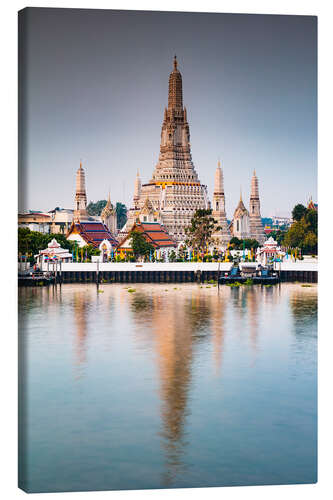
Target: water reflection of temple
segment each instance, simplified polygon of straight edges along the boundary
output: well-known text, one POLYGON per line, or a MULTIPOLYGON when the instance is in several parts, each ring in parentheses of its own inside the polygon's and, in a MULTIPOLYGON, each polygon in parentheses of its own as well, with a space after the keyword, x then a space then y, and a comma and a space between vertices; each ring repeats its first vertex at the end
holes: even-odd
POLYGON ((217 374, 220 369, 224 340, 224 309, 226 305, 225 299, 215 293, 211 295, 203 292, 198 288, 193 287, 192 292, 182 296, 181 291, 168 293, 143 293, 138 291, 135 296, 131 297, 131 310, 135 317, 135 322, 139 325, 147 316, 147 309, 150 313, 150 322, 149 329, 141 333, 143 340, 148 330, 153 333, 157 363, 159 372, 162 428, 162 446, 165 450, 166 468, 164 482, 166 486, 171 485, 183 468, 183 456, 185 452, 186 442, 185 426, 189 410, 190 393, 192 382, 192 368, 196 347, 200 343, 212 341, 217 374))
POLYGON ((163 446, 165 450, 167 466, 164 480, 167 486, 182 469, 182 456, 184 452, 185 442, 184 431, 191 380, 192 359, 193 355, 193 344, 195 340, 193 328, 189 319, 192 306, 188 305, 187 314, 184 305, 178 303, 183 301, 180 295, 174 294, 168 298, 168 307, 163 309, 165 297, 156 297, 154 301, 152 320, 153 329, 155 337, 160 383, 160 387, 163 446), (162 311, 165 309, 168 313, 162 311))

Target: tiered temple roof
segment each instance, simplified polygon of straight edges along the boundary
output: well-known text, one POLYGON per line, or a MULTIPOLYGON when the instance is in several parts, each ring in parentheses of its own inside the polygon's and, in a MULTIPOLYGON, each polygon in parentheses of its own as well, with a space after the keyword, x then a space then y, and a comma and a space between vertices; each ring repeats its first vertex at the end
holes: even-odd
POLYGON ((130 248, 129 241, 131 238, 131 232, 135 230, 143 234, 147 242, 151 244, 155 249, 158 249, 168 247, 176 247, 177 243, 173 240, 167 231, 164 226, 159 223, 151 222, 147 223, 143 222, 136 222, 129 233, 119 244, 118 249, 130 248))
POLYGON ((78 234, 86 243, 92 245, 97 248, 103 240, 108 240, 114 248, 118 245, 118 242, 111 233, 105 224, 101 222, 93 222, 85 221, 83 222, 73 222, 66 237, 68 239, 70 235, 78 234))

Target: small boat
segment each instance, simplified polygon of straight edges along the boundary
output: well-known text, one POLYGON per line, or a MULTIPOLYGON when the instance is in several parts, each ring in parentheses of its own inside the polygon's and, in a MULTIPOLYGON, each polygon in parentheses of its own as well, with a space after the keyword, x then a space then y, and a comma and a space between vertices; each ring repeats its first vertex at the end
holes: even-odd
POLYGON ((53 274, 48 272, 30 272, 32 273, 19 274, 18 277, 18 285, 21 286, 36 286, 48 285, 54 282, 55 278, 53 274))
POLYGON ((268 266, 264 267, 259 263, 255 262, 251 262, 247 263, 241 263, 232 267, 230 272, 226 272, 221 275, 219 279, 219 284, 235 283, 237 282, 241 284, 245 282, 249 284, 253 281, 253 284, 275 284, 280 281, 278 273, 273 270, 272 266, 268 266))

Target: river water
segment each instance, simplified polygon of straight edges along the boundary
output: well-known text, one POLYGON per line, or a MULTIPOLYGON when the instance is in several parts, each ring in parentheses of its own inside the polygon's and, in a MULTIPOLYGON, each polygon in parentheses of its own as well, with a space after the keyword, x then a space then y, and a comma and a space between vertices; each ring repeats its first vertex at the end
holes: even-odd
POLYGON ((20 481, 23 488, 31 492, 66 491, 307 483, 315 483, 317 474, 317 285, 283 284, 271 287, 252 286, 236 288, 191 284, 134 284, 135 292, 129 292, 127 284, 104 284, 98 288, 93 284, 67 284, 60 287, 19 288, 19 315, 21 419, 20 460, 20 481))

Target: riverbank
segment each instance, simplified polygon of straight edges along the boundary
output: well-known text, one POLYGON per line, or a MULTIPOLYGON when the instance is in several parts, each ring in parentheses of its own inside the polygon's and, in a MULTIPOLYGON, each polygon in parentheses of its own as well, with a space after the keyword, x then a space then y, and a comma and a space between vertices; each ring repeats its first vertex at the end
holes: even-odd
MULTIPOLYGON (((103 263, 95 262, 97 263, 51 263, 43 265, 43 272, 55 272, 57 282, 69 283, 94 282, 147 283, 180 283, 216 280, 225 273, 229 273, 233 265, 231 262, 215 262, 153 263, 115 263, 111 262, 103 263)), ((275 268, 281 281, 289 282, 293 282, 297 281, 304 282, 316 283, 318 279, 318 266, 317 262, 296 261, 298 262, 289 262, 275 263, 275 268)))

